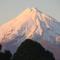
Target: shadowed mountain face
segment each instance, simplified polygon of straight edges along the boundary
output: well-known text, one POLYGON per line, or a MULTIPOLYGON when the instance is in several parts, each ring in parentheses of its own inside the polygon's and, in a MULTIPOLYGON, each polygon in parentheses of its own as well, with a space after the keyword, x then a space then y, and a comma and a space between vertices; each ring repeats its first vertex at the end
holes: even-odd
MULTIPOLYGON (((25 39, 29 38, 34 40, 35 41, 39 42, 39 44, 41 40, 45 41, 46 42, 50 45, 53 45, 50 47, 54 46, 55 48, 55 46, 59 49, 60 49, 59 45, 60 47, 60 22, 59 22, 53 18, 49 16, 46 14, 45 14, 37 9, 35 8, 28 9, 30 8, 28 8, 18 16, 10 21, 9 21, 6 23, 0 26, 0 45, 1 43, 3 47, 2 50, 6 49, 9 50, 13 53, 15 52, 18 47, 25 39)), ((56 56, 58 52, 59 51, 56 51, 56 55, 54 51, 55 56, 56 56)), ((49 48, 47 46, 46 48, 47 50, 47 47, 49 50, 53 48, 49 48)), ((60 60, 60 57, 59 58, 60 60)))
POLYGON ((40 43, 45 49, 51 51, 49 52, 53 52, 55 59, 56 60, 60 60, 60 47, 56 45, 52 44, 51 44, 48 42, 44 40, 41 40, 40 43))
POLYGON ((35 42, 30 39, 26 39, 18 48, 16 52, 13 57, 13 60, 55 60, 53 54, 50 52, 45 50, 39 43, 35 42))

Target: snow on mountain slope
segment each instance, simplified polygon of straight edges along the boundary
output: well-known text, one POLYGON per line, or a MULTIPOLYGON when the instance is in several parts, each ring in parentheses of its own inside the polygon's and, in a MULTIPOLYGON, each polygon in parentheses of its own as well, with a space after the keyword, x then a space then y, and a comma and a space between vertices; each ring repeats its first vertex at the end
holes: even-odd
POLYGON ((34 40, 38 42, 40 42, 40 40, 45 40, 49 42, 49 43, 56 44, 60 44, 60 22, 59 22, 53 18, 49 16, 46 14, 45 14, 37 9, 36 8, 32 8, 30 9, 28 8, 18 16, 15 18, 0 26, 0 44, 4 45, 3 46, 3 49, 7 49, 11 51, 12 53, 16 51, 16 49, 21 43, 22 42, 27 38, 33 39, 34 40))
MULTIPOLYGON (((25 10, 22 14, 15 18, 16 18, 10 21, 8 23, 4 24, 0 27, 1 29, 0 30, 1 32, 0 32, 0 35, 1 37, 0 37, 0 43, 5 43, 5 41, 8 42, 9 40, 8 40, 8 37, 13 37, 9 35, 17 34, 18 33, 17 31, 19 30, 21 30, 25 28, 25 30, 30 27, 28 27, 28 24, 29 24, 29 26, 31 25, 32 27, 29 30, 35 26, 35 24, 34 23, 35 21, 34 20, 35 19, 35 14, 36 14, 34 11, 32 11, 29 8, 25 10), (27 28, 25 28, 27 26, 27 28), (28 23, 28 22, 30 22, 28 23), (5 27, 7 27, 5 28, 5 27), (5 39, 7 39, 5 40, 5 39), (34 25, 33 24, 34 24, 34 25), (3 30, 3 31, 2 31, 3 30), (7 41, 6 40, 7 40, 7 41)), ((23 31, 22 33, 25 32, 23 31)), ((22 34, 21 34, 22 35, 22 34)))

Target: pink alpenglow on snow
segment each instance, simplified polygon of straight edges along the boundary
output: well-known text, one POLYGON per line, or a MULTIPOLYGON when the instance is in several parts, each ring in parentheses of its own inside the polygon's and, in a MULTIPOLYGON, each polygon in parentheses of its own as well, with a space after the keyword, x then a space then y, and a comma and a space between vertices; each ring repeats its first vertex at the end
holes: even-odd
MULTIPOLYGON (((30 8, 32 9, 28 8, 25 10, 19 15, 15 18, 14 18, 6 23, 1 25, 0 26, 0 44, 4 45, 3 46, 3 51, 5 49, 10 50, 13 54, 15 52, 17 48, 25 39, 29 38, 38 42, 42 44, 44 47, 54 52, 55 56, 57 56, 51 47, 50 49, 47 47, 47 44, 51 45, 55 45, 55 47, 58 45, 60 45, 60 22, 57 21, 57 20, 46 14, 45 14, 37 9, 35 8, 30 8), (43 43, 40 42, 43 41, 47 42, 45 43, 41 42, 43 43)), ((58 58, 60 57, 56 58, 56 59, 60 59, 58 58)), ((57 50, 56 51, 57 53, 57 50)))

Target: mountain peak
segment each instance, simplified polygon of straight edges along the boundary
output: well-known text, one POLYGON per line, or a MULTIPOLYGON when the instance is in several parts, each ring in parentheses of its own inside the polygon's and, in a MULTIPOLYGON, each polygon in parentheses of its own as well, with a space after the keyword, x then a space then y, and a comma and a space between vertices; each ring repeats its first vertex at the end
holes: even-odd
POLYGON ((45 40, 51 43, 57 44, 55 43, 59 44, 58 43, 60 40, 59 41, 60 37, 60 23, 56 22, 58 21, 54 19, 48 15, 42 12, 35 8, 28 8, 26 9, 19 15, 15 18, 9 21, 1 26, 0 27, 0 44, 1 44, 6 48, 12 50, 6 46, 14 47, 12 46, 16 47, 23 41, 28 38, 35 40, 38 42, 40 42, 40 40, 45 40))
POLYGON ((39 28, 39 34, 40 34, 40 36, 44 35, 46 29, 47 30, 47 29, 52 29, 53 30, 52 27, 54 27, 54 29, 56 28, 54 26, 57 24, 58 25, 57 22, 55 23, 55 21, 54 21, 55 19, 54 19, 46 14, 45 14, 43 12, 39 11, 37 8, 28 8, 24 10, 20 15, 18 15, 17 17, 2 25, 2 26, 0 26, 0 30, 1 32, 0 32, 0 43, 1 43, 6 40, 4 40, 5 38, 8 38, 12 34, 13 35, 11 32, 13 32, 14 34, 16 34, 18 30, 21 30, 22 29, 22 27, 26 27, 27 30, 29 28, 30 30, 28 30, 28 32, 27 31, 25 35, 27 35, 28 34, 28 38, 29 36, 33 35, 35 30, 36 31, 38 27, 39 28), (28 25, 28 28, 27 28, 27 25, 28 25), (7 37, 8 34, 8 37, 7 37), (26 25, 24 26, 24 25, 26 25), (51 27, 51 26, 53 26, 51 27), (7 27, 5 28, 5 27, 7 27), (2 30, 4 30, 2 31, 2 30), (4 38, 4 37, 6 37, 4 38), (30 27, 30 28, 29 28, 30 27), (4 38, 4 39, 3 38, 4 38), (3 40, 2 39, 3 39, 3 40))
POLYGON ((12 19, 4 24, 0 25, 0 45, 1 43, 3 47, 2 48, 3 52, 4 50, 8 50, 12 52, 13 53, 15 53, 16 50, 24 40, 28 38, 40 43, 43 45, 45 45, 43 46, 47 48, 46 49, 50 50, 48 49, 52 50, 50 49, 53 48, 51 49, 55 48, 53 51, 55 55, 56 56, 59 56, 59 52, 58 52, 59 48, 57 51, 58 53, 58 55, 57 54, 55 50, 56 49, 58 49, 54 47, 59 46, 60 48, 60 22, 59 22, 55 19, 48 15, 40 11, 36 8, 28 8, 23 11, 23 12, 13 19, 12 19), (49 45, 52 46, 52 47, 49 48, 49 45))

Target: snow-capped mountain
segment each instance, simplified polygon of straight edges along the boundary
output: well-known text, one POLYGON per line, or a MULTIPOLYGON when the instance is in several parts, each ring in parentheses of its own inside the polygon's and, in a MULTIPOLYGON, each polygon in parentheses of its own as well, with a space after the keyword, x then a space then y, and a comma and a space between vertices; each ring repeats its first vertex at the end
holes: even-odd
MULTIPOLYGON (((41 39, 42 36, 44 40, 46 40, 51 41, 51 40, 54 41, 58 42, 60 38, 60 27, 59 29, 60 25, 60 22, 56 22, 58 21, 53 18, 45 14, 34 8, 31 9, 27 8, 26 10, 14 19, 13 19, 10 21, 6 23, 1 26, 0 27, 0 32, 1 30, 0 35, 0 43, 6 43, 12 40, 10 40, 10 39, 16 37, 13 35, 16 34, 14 35, 19 35, 20 34, 21 36, 25 35, 23 36, 27 36, 25 38, 27 37, 28 38, 32 37, 34 34, 39 34, 41 39), (19 33, 17 32, 21 32, 19 33), (52 39, 53 39, 54 40, 52 40, 52 39), (13 36, 14 36, 14 37, 13 37, 13 36)), ((23 37, 21 37, 21 38, 22 38, 23 37)))
POLYGON ((22 42, 26 39, 29 38, 34 40, 38 42, 40 42, 40 40, 48 41, 49 43, 54 44, 60 44, 60 22, 59 22, 55 19, 50 16, 49 16, 46 14, 45 14, 37 9, 35 8, 30 8, 32 9, 28 8, 27 9, 23 11, 20 15, 15 18, 0 26, 0 44, 4 45, 3 46, 3 49, 7 49, 11 51, 12 52, 16 51, 16 49, 21 43, 22 42))

